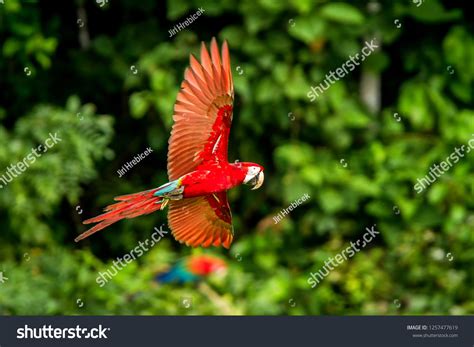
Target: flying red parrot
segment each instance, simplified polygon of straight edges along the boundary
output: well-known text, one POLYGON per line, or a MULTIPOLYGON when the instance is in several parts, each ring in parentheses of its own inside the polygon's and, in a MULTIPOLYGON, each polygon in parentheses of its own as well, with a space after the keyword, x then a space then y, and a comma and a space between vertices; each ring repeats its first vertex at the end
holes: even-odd
POLYGON ((228 142, 233 113, 233 102, 234 94, 229 52, 226 41, 222 46, 221 56, 215 38, 211 40, 210 56, 204 43, 201 44, 201 63, 190 54, 190 66, 186 69, 183 81, 174 107, 173 124, 169 141, 167 167, 169 182, 157 188, 114 198, 119 202, 105 208, 105 213, 85 221, 84 224, 98 223, 75 239, 76 242, 120 220, 148 214, 168 206, 168 224, 176 240, 189 246, 223 246, 228 249, 233 239, 232 218, 226 191, 241 184, 251 185, 256 190, 263 184, 264 179, 263 166, 249 162, 228 163, 228 142))
POLYGON ((177 282, 182 284, 185 283, 191 283, 196 282, 212 274, 224 274, 227 270, 227 265, 225 261, 218 257, 212 255, 202 254, 200 255, 191 255, 181 260, 165 271, 158 273, 155 277, 155 281, 162 283, 168 283, 177 282))

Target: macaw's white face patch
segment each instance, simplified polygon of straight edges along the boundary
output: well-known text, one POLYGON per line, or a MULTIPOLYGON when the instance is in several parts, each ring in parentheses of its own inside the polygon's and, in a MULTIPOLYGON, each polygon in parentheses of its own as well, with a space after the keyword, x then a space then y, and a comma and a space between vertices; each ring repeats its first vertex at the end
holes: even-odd
POLYGON ((264 175, 261 167, 255 166, 250 166, 248 169, 247 173, 244 180, 244 184, 248 184, 253 186, 252 190, 258 189, 263 183, 264 179, 264 175))

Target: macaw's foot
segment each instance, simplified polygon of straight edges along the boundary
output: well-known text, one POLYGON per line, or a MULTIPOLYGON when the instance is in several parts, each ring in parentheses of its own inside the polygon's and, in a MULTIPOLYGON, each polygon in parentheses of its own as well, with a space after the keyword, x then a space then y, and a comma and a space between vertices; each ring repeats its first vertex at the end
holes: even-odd
POLYGON ((163 210, 167 205, 170 199, 164 199, 161 201, 161 205, 160 210, 163 210))
MULTIPOLYGON (((154 196, 162 197, 165 200, 169 199, 170 200, 180 200, 183 198, 184 186, 181 185, 181 181, 179 178, 178 180, 172 181, 160 186, 154 194, 154 196)), ((163 204, 166 206, 167 202, 163 204)))
POLYGON ((168 204, 170 200, 180 200, 183 198, 183 194, 182 193, 184 189, 184 187, 183 187, 179 189, 178 189, 172 193, 169 193, 163 194, 163 198, 164 199, 160 200, 161 205, 160 210, 163 210, 168 204))
POLYGON ((163 196, 163 198, 171 200, 180 200, 183 198, 184 186, 182 186, 180 187, 175 189, 170 192, 165 193, 161 196, 163 196))

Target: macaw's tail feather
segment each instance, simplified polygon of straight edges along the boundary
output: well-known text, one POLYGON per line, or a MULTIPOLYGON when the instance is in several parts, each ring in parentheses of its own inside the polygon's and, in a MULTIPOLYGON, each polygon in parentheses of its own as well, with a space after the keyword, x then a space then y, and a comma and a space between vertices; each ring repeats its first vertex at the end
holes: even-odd
POLYGON ((85 232, 78 236, 74 241, 77 242, 103 229, 112 224, 125 218, 133 218, 142 215, 148 214, 160 209, 162 206, 163 201, 161 197, 155 197, 154 194, 159 188, 155 188, 150 190, 132 194, 115 197, 114 200, 120 202, 108 206, 104 209, 105 213, 93 218, 84 221, 83 224, 98 223, 97 224, 85 232))

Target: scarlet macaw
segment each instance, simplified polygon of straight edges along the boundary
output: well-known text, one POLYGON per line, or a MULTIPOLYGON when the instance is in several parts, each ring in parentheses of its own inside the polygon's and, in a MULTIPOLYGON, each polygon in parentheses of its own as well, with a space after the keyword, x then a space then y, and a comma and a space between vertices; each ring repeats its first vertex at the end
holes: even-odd
POLYGON ((227 265, 225 261, 217 257, 203 254, 204 255, 192 255, 183 260, 180 261, 168 270, 160 273, 155 276, 155 281, 162 283, 169 283, 173 282, 184 283, 189 283, 197 281, 212 274, 216 274, 220 273, 224 274, 227 270, 227 265))
POLYGON ((148 214, 168 206, 168 224, 176 240, 189 246, 223 246, 228 249, 233 239, 232 219, 226 191, 243 183, 258 189, 264 182, 263 166, 249 162, 228 163, 228 147, 229 133, 233 116, 233 104, 234 94, 229 52, 227 42, 222 45, 222 60, 214 37, 211 42, 210 56, 204 43, 201 44, 201 63, 190 54, 190 66, 186 69, 181 87, 174 107, 173 124, 169 141, 167 167, 169 182, 157 188, 114 198, 119 202, 106 207, 103 214, 85 221, 84 224, 98 223, 75 239, 76 242, 120 220, 148 214))

